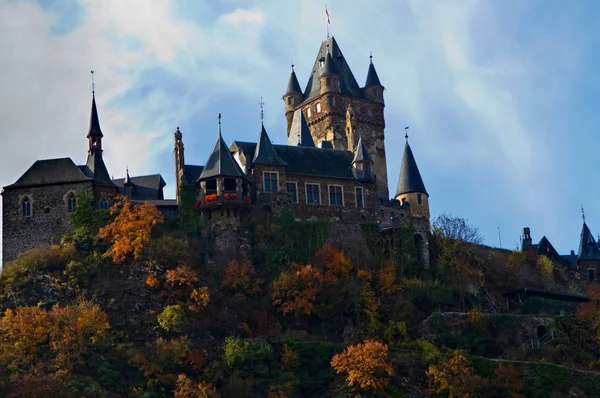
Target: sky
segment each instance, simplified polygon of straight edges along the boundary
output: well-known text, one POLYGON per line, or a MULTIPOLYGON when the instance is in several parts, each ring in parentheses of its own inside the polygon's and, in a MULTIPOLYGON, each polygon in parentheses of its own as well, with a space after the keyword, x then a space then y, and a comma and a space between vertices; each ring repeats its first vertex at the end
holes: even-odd
MULTIPOLYGON (((600 234, 600 186, 595 179, 600 143, 600 76, 597 72, 600 61, 600 3, 593 0, 566 2, 559 0, 375 0, 371 1, 327 0, 331 30, 360 85, 365 83, 370 51, 385 92, 386 146, 390 192, 395 192, 404 144, 404 126, 410 126, 410 143, 430 197, 432 218, 444 212, 467 219, 480 230, 489 246, 500 246, 499 227, 503 248, 516 249, 523 227, 529 226, 535 242, 545 234, 561 254, 577 248, 582 224, 582 206, 592 233, 600 234)), ((38 159, 71 157, 76 164, 85 163, 91 98, 90 70, 94 70, 98 110, 104 138, 104 158, 110 173, 122 178, 128 166, 131 175, 160 173, 167 183, 166 196, 174 198, 173 133, 178 126, 183 134, 186 164, 204 164, 217 137, 217 113, 221 113, 224 140, 256 140, 260 127, 260 98, 265 102, 265 126, 274 143, 286 143, 286 123, 283 100, 292 62, 304 88, 321 42, 326 38, 325 2, 310 0, 224 0, 219 2, 195 0, 22 0, 0 0, 0 187, 12 184, 38 159)))

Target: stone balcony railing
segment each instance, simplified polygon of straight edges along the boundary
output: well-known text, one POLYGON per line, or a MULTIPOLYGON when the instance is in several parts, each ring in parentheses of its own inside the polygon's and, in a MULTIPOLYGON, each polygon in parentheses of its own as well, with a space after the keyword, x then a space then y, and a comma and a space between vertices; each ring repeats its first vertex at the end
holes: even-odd
POLYGON ((235 192, 226 192, 220 195, 215 193, 208 193, 200 197, 196 204, 197 210, 202 209, 208 209, 214 207, 224 206, 237 207, 247 206, 251 204, 251 200, 249 196, 245 196, 239 195, 235 192))

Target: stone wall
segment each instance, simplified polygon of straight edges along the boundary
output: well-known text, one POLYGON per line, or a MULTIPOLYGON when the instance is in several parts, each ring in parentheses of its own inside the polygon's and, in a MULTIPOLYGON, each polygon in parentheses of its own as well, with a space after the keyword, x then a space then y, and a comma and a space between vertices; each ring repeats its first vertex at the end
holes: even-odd
POLYGON ((67 203, 67 197, 70 192, 77 193, 91 187, 91 183, 72 183, 11 189, 5 189, 2 195, 3 205, 3 262, 13 259, 21 252, 37 247, 59 243, 62 236, 71 232, 71 224, 68 216, 67 203), (21 203, 25 196, 31 201, 31 217, 23 217, 21 203))

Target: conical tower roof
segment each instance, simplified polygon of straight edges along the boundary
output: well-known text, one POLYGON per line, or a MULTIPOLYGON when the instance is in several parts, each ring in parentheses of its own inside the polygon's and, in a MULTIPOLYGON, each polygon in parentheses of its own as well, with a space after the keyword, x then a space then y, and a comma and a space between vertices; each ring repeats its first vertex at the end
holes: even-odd
POLYGON ((286 95, 289 94, 298 93, 302 94, 302 93, 297 77, 293 68, 292 66, 292 69, 288 83, 287 89, 286 91, 286 95))
POLYGON ((289 135, 288 138, 288 145, 294 146, 315 147, 315 145, 307 123, 303 113, 301 109, 297 109, 294 113, 289 135))
POLYGON ((237 177, 246 178, 244 173, 238 165, 223 139, 221 133, 220 114, 219 119, 218 139, 205 165, 203 170, 198 179, 198 181, 213 177, 221 176, 228 177, 237 177))
POLYGON ((582 231, 580 235, 580 242, 578 255, 578 259, 600 259, 600 250, 588 226, 584 221, 582 228, 582 231))
POLYGON ((87 138, 92 137, 103 137, 103 135, 100 126, 98 114, 95 99, 95 95, 93 95, 91 111, 89 131, 88 132, 87 138))
POLYGON ((424 184, 422 179, 415 159, 409 144, 406 142, 401 166, 401 170, 398 183, 396 196, 407 193, 414 192, 427 194, 424 184))
POLYGON ((280 165, 288 165, 278 155, 273 146, 265 129, 263 124, 260 131, 259 138, 257 143, 253 160, 253 164, 280 165))
POLYGON ((373 162, 373 161, 368 152, 363 142, 362 137, 360 135, 359 139, 355 153, 354 158, 352 163, 354 163, 360 161, 368 161, 373 162))
POLYGON ((371 61, 369 67, 365 84, 365 87, 372 86, 382 86, 379 79, 373 63, 371 57, 371 61))

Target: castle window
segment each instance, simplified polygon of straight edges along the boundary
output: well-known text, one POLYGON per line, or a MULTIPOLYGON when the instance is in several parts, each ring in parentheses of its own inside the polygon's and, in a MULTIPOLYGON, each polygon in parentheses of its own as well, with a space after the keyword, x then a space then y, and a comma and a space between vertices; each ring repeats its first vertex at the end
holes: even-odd
POLYGON ((263 172, 264 191, 268 192, 274 192, 278 191, 278 174, 275 172, 263 172))
POLYGON ((360 106, 357 102, 357 104, 354 104, 354 109, 356 115, 357 113, 357 116, 360 112, 360 106))
POLYGON ((343 190, 342 186, 329 186, 330 205, 334 206, 342 206, 343 204, 343 190))
POLYGON ((223 184, 223 188, 225 192, 236 192, 237 190, 237 182, 235 178, 224 178, 223 184))
POLYGON ((588 275, 590 283, 595 281, 595 270, 593 269, 588 269, 588 275))
POLYGON ((361 187, 355 187, 355 199, 356 207, 360 208, 364 208, 364 197, 363 188, 361 187))
POLYGON ((347 100, 343 100, 343 104, 345 110, 346 109, 348 108, 348 102, 347 100))
POLYGON ((333 97, 328 97, 328 103, 330 107, 331 105, 331 107, 335 106, 335 98, 333 97))
POLYGON ((287 182, 286 184, 287 192, 290 194, 292 201, 297 203, 298 202, 297 191, 297 183, 295 182, 287 182))
POLYGON ((288 104, 291 105, 292 103, 292 99, 294 99, 290 96, 289 98, 288 96, 288 104))
POLYGON ((373 97, 376 97, 377 95, 377 90, 378 89, 374 88, 373 87, 372 92, 373 97))
POLYGON ((324 57, 321 57, 319 61, 319 65, 321 69, 324 65, 325 59, 324 57))
POLYGON ((109 208, 109 204, 106 198, 101 198, 99 202, 99 209, 102 210, 108 210, 109 208))
POLYGON ((318 184, 306 184, 306 199, 307 203, 312 204, 319 204, 320 202, 320 188, 318 184))
POLYGON ((71 213, 75 212, 76 208, 76 198, 74 193, 70 193, 67 199, 67 209, 69 213, 71 213))
POLYGON ((421 194, 417 194, 417 201, 418 205, 422 205, 422 196, 421 194))
POLYGON ((205 184, 206 194, 216 194, 217 192, 217 183, 216 179, 208 179, 205 184))
POLYGON ((307 118, 310 118, 311 116, 311 110, 309 107, 307 110, 307 118))
POLYGON ((31 215, 31 204, 30 200, 26 197, 22 200, 22 216, 25 217, 30 217, 31 215))
POLYGON ((367 114, 367 116, 372 116, 372 112, 370 107, 368 107, 366 108, 367 114))
POLYGON ((317 103, 316 108, 317 113, 320 113, 321 111, 321 104, 319 103, 317 103))

